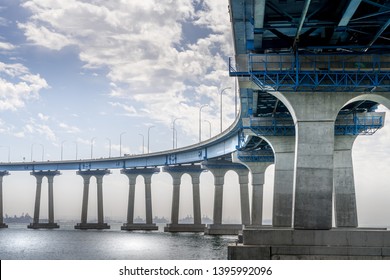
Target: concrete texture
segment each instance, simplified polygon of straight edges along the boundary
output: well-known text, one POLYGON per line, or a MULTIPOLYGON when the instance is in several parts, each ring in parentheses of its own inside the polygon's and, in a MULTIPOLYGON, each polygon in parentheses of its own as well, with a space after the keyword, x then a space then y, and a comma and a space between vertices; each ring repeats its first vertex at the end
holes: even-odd
POLYGON ((365 229, 343 229, 321 230, 296 230, 287 228, 283 229, 265 228, 260 229, 243 229, 243 245, 258 245, 269 246, 273 245, 296 246, 339 246, 374 247, 390 247, 390 231, 385 230, 365 229))
POLYGON ((26 227, 31 229, 46 228, 59 228, 58 224, 54 222, 54 197, 53 193, 54 183, 54 176, 60 175, 60 171, 41 171, 37 172, 30 172, 36 179, 36 195, 35 199, 34 212, 33 223, 31 223, 26 227), (48 180, 48 223, 39 223, 40 211, 40 205, 41 197, 42 181, 45 176, 48 180))
POLYGON ((171 223, 164 227, 164 232, 203 232, 205 225, 201 224, 201 216, 200 193, 199 187, 200 185, 200 174, 205 170, 199 165, 180 165, 178 166, 169 166, 163 167, 163 171, 169 173, 173 180, 172 206, 171 209, 171 223), (193 212, 194 220, 194 224, 178 224, 179 216, 180 194, 181 179, 184 174, 189 174, 191 178, 192 184, 193 212))
POLYGON ((79 223, 73 228, 78 229, 84 230, 91 229, 99 229, 97 230, 106 229, 110 229, 110 226, 106 223, 79 223))
POLYGON ((265 228, 259 229, 243 229, 243 244, 229 244, 228 253, 228 259, 388 259, 390 256, 390 231, 378 229, 343 229, 321 230, 304 230, 265 228))
POLYGON ((8 225, 5 224, 3 218, 3 177, 9 175, 9 172, 5 171, 0 171, 0 228, 8 228, 8 225))
POLYGON ((334 158, 334 172, 333 183, 334 185, 335 227, 350 227, 354 228, 358 227, 358 223, 356 199, 354 179, 352 156, 352 147, 357 135, 355 136, 339 136, 335 137, 334 158))
POLYGON ((142 169, 122 169, 120 174, 124 174, 128 177, 129 181, 128 209, 127 210, 127 222, 121 226, 121 230, 126 230, 130 231, 137 230, 158 230, 158 227, 153 223, 152 218, 152 208, 151 185, 151 181, 152 175, 157 173, 161 170, 158 168, 144 168, 142 169), (143 175, 145 184, 145 206, 146 224, 134 223, 134 214, 135 196, 135 192, 136 178, 143 175))
POLYGON ((233 260, 386 260, 390 259, 388 248, 375 247, 369 248, 333 246, 335 247, 319 246, 262 246, 244 245, 241 244, 237 245, 228 245, 228 259, 233 260))
POLYGON ((110 174, 110 170, 84 170, 82 171, 77 171, 78 175, 82 176, 84 184, 82 204, 81 223, 79 223, 73 228, 78 229, 106 229, 111 227, 104 222, 103 205, 103 177, 108 174, 110 174), (93 176, 95 176, 97 183, 97 205, 98 223, 87 223, 88 203, 89 194, 90 178, 93 176))
POLYGON ((273 208, 272 225, 275 227, 292 227, 293 200, 294 180, 295 143, 295 136, 268 136, 264 138, 270 143, 274 151, 275 157, 274 188, 273 199, 273 208))
POLYGON ((164 228, 164 232, 202 232, 202 234, 205 230, 205 224, 167 224, 164 228))
POLYGON ((147 231, 158 230, 158 226, 156 224, 152 224, 132 223, 128 224, 126 223, 121 226, 121 230, 132 231, 140 231, 138 230, 147 231))
POLYGON ((232 153, 232 158, 233 162, 241 163, 247 167, 251 173, 252 177, 252 182, 251 180, 252 188, 252 202, 251 217, 251 221, 250 225, 262 225, 262 221, 263 199, 263 187, 265 179, 265 169, 273 163, 267 162, 243 162, 239 160, 236 153, 232 153))
POLYGON ((330 229, 332 226, 332 216, 333 168, 334 130, 334 121, 298 121, 296 128, 297 133, 296 138, 295 177, 294 228, 299 229, 330 229))
POLYGON ((30 223, 27 227, 27 228, 32 229, 53 229, 61 227, 56 223, 41 223, 37 222, 39 223, 30 223))
POLYGON ((242 231, 243 225, 239 224, 208 224, 204 232, 207 235, 236 235, 240 233, 242 231))

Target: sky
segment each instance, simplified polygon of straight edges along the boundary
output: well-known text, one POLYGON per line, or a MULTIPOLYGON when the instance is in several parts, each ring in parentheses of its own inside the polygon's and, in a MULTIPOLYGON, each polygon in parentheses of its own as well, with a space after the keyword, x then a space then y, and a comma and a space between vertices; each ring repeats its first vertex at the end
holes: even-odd
MULTIPOLYGON (((119 0, 1 0, 0 6, 0 161, 51 160, 116 156, 121 153, 138 154, 148 151, 152 152, 170 149, 173 145, 172 125, 174 121, 177 134, 177 148, 199 142, 198 118, 200 105, 208 104, 202 111, 202 140, 218 134, 220 130, 220 92, 230 86, 223 94, 223 129, 227 128, 235 119, 235 80, 228 77, 228 57, 234 55, 227 1, 197 0, 141 1, 119 0)), ((390 225, 390 187, 388 175, 390 171, 390 125, 387 125, 373 136, 360 136, 354 144, 354 159, 357 196, 360 223, 366 225, 390 225)), ((10 215, 33 214, 35 191, 35 179, 27 173, 14 172, 4 179, 4 213, 10 215)), ((81 214, 82 180, 74 171, 65 171, 55 179, 55 217, 59 219, 79 219, 81 214)), ((126 221, 128 184, 127 177, 114 170, 112 174, 104 178, 104 216, 126 221)), ((153 176, 152 183, 153 215, 170 217, 172 180, 168 174, 162 173, 153 176)), ((225 222, 239 221, 238 176, 231 170, 226 176, 223 218, 225 222)), ((212 216, 213 190, 213 178, 210 172, 201 174, 202 215, 212 216)), ((184 175, 182 184, 180 218, 192 214, 191 190, 189 175, 184 175)), ((272 214, 273 165, 266 172, 264 219, 270 219, 272 214)), ((137 179, 135 216, 144 217, 143 180, 137 179)), ((96 183, 92 179, 88 219, 96 218, 96 183)), ((47 218, 47 181, 44 179, 40 217, 47 218)))

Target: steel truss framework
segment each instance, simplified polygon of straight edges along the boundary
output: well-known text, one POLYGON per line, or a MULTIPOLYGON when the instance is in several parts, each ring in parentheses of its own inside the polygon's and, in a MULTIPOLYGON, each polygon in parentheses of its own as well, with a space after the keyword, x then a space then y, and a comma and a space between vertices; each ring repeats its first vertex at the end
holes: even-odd
POLYGON ((231 60, 229 60, 229 72, 230 76, 240 77, 249 77, 261 90, 268 91, 331 91, 347 92, 356 91, 390 90, 390 55, 314 55, 285 54, 277 55, 258 55, 248 54, 248 65, 232 66, 231 60))
MULTIPOLYGON (((353 118, 345 118, 341 117, 336 120, 335 125, 335 135, 370 135, 374 134, 377 130, 383 127, 384 121, 382 116, 365 116, 363 117, 353 116, 353 118)), ((295 127, 292 119, 279 119, 275 118, 271 120, 262 121, 257 118, 251 118, 248 127, 243 126, 242 129, 249 129, 257 135, 260 136, 295 136, 295 127)))

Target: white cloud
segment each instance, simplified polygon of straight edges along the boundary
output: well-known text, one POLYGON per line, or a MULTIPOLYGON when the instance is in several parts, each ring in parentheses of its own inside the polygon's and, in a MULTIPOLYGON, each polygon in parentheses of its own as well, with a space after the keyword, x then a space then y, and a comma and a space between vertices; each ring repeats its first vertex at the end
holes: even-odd
POLYGON ((0 26, 7 26, 7 20, 5 18, 1 17, 0 18, 0 26))
POLYGON ((130 116, 144 111, 154 112, 148 116, 169 126, 172 118, 177 117, 178 110, 172 110, 181 106, 180 101, 191 105, 190 111, 196 111, 199 103, 215 103, 215 96, 198 95, 202 87, 219 88, 234 81, 228 77, 226 56, 233 54, 230 25, 227 5, 225 1, 178 0, 164 1, 151 0, 137 1, 118 0, 114 1, 95 0, 91 1, 79 0, 57 1, 49 0, 27 0, 21 5, 32 13, 28 21, 19 25, 31 43, 57 51, 68 45, 76 45, 79 51, 79 57, 87 69, 107 69, 107 76, 111 82, 110 97, 115 101, 110 105, 119 107, 130 116), (118 106, 117 98, 131 99, 136 102, 138 107, 126 105, 118 106), (184 26, 188 29, 201 30, 199 38, 191 37, 184 33, 184 26), (162 110, 167 110, 168 114, 158 114, 162 110))
POLYGON ((28 40, 34 43, 53 50, 60 50, 64 47, 73 43, 67 37, 55 32, 51 31, 47 28, 43 26, 38 27, 34 24, 26 24, 18 23, 18 27, 23 30, 28 40))
POLYGON ((6 42, 0 42, 0 52, 1 50, 5 50, 7 51, 12 50, 16 48, 13 44, 6 42))
POLYGON ((39 98, 39 94, 41 90, 49 88, 49 86, 45 80, 41 78, 39 74, 31 74, 27 68, 23 65, 18 63, 16 64, 6 64, 0 61, 0 111, 6 110, 10 110, 14 111, 25 106, 25 102, 29 100, 39 98))
POLYGON ((81 132, 80 131, 80 129, 78 127, 69 125, 65 123, 61 122, 60 124, 59 122, 59 127, 64 131, 67 133, 73 134, 81 132))
POLYGON ((31 118, 28 122, 24 127, 24 133, 33 134, 37 134, 41 136, 43 136, 48 140, 52 141, 56 141, 57 139, 55 132, 46 124, 42 124, 37 122, 36 120, 31 118))
POLYGON ((44 121, 50 120, 49 119, 50 117, 46 115, 45 115, 42 113, 38 113, 39 120, 40 119, 44 121))
POLYGON ((136 109, 132 106, 127 105, 122 103, 116 102, 109 102, 110 105, 114 107, 118 107, 123 109, 126 113, 126 115, 132 116, 136 116, 137 114, 137 113, 136 109))

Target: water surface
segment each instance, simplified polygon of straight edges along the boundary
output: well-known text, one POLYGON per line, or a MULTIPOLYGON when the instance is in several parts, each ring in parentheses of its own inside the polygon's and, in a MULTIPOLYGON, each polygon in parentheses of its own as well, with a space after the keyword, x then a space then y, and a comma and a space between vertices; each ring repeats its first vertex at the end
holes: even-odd
POLYGON ((0 229, 0 259, 5 260, 104 260, 133 259, 142 260, 165 259, 177 260, 182 259, 227 259, 227 244, 236 241, 237 236, 209 236, 197 233, 164 233, 162 224, 158 232, 129 232, 120 230, 121 224, 111 224, 111 230, 73 230, 74 223, 67 224, 60 224, 61 229, 41 229, 37 230, 27 229, 27 224, 9 224, 9 229, 0 229))

